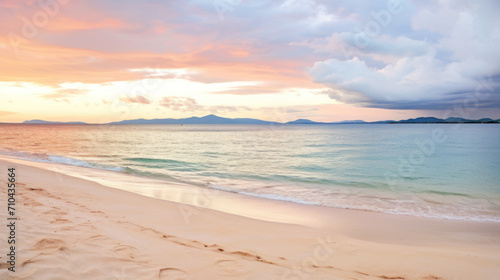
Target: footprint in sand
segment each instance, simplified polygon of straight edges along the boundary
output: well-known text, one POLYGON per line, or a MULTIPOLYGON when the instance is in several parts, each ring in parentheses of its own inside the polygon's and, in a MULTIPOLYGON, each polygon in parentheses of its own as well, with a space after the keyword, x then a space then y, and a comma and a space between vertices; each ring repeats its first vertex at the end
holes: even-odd
POLYGON ((34 249, 37 250, 44 252, 51 252, 59 250, 63 250, 66 249, 66 244, 63 240, 51 238, 43 238, 39 240, 38 240, 34 246, 34 249))
POLYGON ((50 221, 51 224, 56 223, 69 223, 70 221, 66 219, 60 218, 56 218, 54 219, 56 220, 50 221))
POLYGON ((248 269, 245 269, 244 265, 240 262, 235 260, 219 260, 213 263, 216 266, 218 274, 226 276, 240 276, 249 273, 248 269))
POLYGON ((95 242, 109 240, 111 239, 108 237, 106 237, 102 235, 95 235, 89 238, 89 239, 95 242))
POLYGON ((126 245, 119 245, 113 248, 113 252, 114 254, 126 259, 134 259, 136 254, 138 250, 134 247, 126 245))
POLYGON ((62 215, 67 215, 67 213, 65 212, 54 209, 50 210, 49 210, 41 213, 46 214, 62 215))
POLYGON ((175 268, 161 268, 159 272, 159 279, 162 280, 184 280, 188 279, 188 273, 183 270, 175 268))

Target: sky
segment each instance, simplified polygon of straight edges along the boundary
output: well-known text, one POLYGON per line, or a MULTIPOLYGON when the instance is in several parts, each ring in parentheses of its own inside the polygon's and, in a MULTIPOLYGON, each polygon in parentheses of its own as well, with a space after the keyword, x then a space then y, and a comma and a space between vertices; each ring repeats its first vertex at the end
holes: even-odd
POLYGON ((230 118, 245 117, 284 122, 302 118, 318 121, 365 120, 398 120, 422 116, 500 119, 500 2, 493 0, 478 1, 444 0, 429 1, 387 0, 374 1, 322 0, 285 0, 281 1, 241 0, 185 0, 179 1, 143 0, 0 0, 0 122, 20 122, 33 119, 103 123, 127 119, 179 118, 212 114, 230 118))

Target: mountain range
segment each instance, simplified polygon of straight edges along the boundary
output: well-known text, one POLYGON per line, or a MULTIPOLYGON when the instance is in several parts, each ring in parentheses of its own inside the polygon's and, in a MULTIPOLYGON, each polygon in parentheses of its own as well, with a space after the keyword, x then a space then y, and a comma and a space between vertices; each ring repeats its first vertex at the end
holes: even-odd
MULTIPOLYGON (((366 122, 362 120, 349 120, 337 122, 317 122, 307 119, 297 119, 297 120, 284 123, 267 121, 249 118, 228 118, 220 117, 212 114, 202 117, 193 117, 177 119, 170 118, 160 119, 134 119, 108 123, 109 124, 117 125, 124 124, 270 124, 309 125, 332 124, 381 124, 385 123, 390 124, 432 123, 500 123, 500 119, 496 120, 488 118, 484 118, 477 120, 473 120, 455 117, 451 117, 446 119, 441 119, 433 117, 422 117, 411 119, 396 121, 391 120, 371 122, 366 122)), ((34 120, 24 121, 23 124, 89 124, 84 122, 55 122, 40 120, 34 120)))

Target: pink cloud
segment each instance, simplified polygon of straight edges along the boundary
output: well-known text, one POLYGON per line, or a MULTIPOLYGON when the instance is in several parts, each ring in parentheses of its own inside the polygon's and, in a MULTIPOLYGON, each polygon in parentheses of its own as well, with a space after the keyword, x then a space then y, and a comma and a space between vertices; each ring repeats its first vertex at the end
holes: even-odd
POLYGON ((202 109, 202 106, 199 105, 195 99, 187 97, 165 97, 160 101, 160 105, 173 110, 178 111, 193 111, 202 109))
POLYGON ((146 104, 150 104, 151 102, 149 99, 143 96, 137 95, 139 96, 133 96, 135 97, 128 96, 120 98, 120 100, 126 103, 133 103, 146 104))
POLYGON ((51 23, 51 24, 47 26, 47 31, 64 31, 69 32, 69 31, 101 29, 112 29, 116 30, 133 29, 134 25, 119 19, 113 18, 104 18, 95 20, 87 19, 79 20, 79 19, 64 17, 55 17, 51 23))

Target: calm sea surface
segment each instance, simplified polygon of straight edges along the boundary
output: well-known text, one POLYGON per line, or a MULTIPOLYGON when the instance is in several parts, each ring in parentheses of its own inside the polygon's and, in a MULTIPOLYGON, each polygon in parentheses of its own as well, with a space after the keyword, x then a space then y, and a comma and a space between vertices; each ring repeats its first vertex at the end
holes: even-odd
POLYGON ((500 124, 394 124, 358 125, 183 125, 0 125, 0 153, 32 160, 62 163, 185 182, 201 186, 268 198, 302 203, 389 213, 441 218, 500 222, 500 124))

